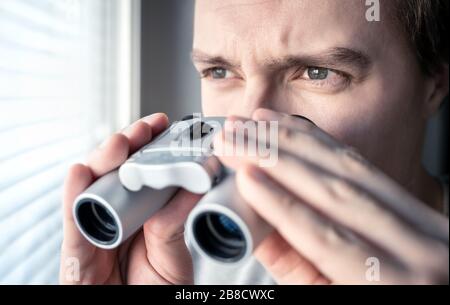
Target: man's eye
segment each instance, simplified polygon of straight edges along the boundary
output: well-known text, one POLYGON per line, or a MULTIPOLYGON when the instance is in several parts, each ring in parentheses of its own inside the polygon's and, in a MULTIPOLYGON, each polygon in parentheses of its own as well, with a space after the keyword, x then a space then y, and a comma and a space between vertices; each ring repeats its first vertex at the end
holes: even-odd
POLYGON ((329 92, 336 92, 343 89, 350 84, 352 77, 349 75, 343 72, 327 68, 319 67, 307 67, 307 68, 300 70, 298 74, 301 76, 296 76, 293 80, 299 80, 303 84, 309 88, 323 90, 329 92))
POLYGON ((214 67, 212 68, 206 69, 206 70, 202 72, 202 77, 208 77, 214 79, 226 79, 235 77, 236 75, 232 72, 227 69, 220 67, 214 67))
POLYGON ((309 67, 305 72, 306 75, 307 73, 308 78, 312 80, 324 80, 328 77, 330 70, 326 68, 314 67, 309 67))

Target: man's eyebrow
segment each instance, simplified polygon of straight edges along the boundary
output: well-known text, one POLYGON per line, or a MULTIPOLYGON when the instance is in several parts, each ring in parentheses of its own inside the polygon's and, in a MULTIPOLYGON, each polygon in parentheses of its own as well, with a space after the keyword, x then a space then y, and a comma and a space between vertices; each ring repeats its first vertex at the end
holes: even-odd
POLYGON ((226 59, 221 56, 212 56, 205 53, 201 51, 194 49, 191 53, 191 58, 194 63, 200 63, 204 64, 215 65, 228 68, 235 67, 235 68, 240 66, 240 64, 231 61, 226 59))
POLYGON ((318 54, 306 55, 308 54, 303 55, 287 56, 280 59, 271 60, 267 65, 272 69, 284 69, 294 67, 316 67, 331 68, 348 67, 362 71, 366 71, 370 68, 372 61, 369 56, 364 53, 364 52, 348 48, 343 48, 334 48, 318 54))
MULTIPOLYGON (((270 59, 262 64, 272 70, 281 70, 296 67, 315 67, 313 66, 328 68, 348 67, 362 71, 366 71, 370 68, 372 61, 368 55, 361 51, 348 48, 339 47, 335 48, 332 48, 322 53, 314 54, 289 55, 278 59, 270 59)), ((198 50, 194 49, 191 54, 192 61, 195 63, 201 63, 220 66, 227 68, 240 67, 239 63, 228 60, 221 56, 212 56, 198 50)))

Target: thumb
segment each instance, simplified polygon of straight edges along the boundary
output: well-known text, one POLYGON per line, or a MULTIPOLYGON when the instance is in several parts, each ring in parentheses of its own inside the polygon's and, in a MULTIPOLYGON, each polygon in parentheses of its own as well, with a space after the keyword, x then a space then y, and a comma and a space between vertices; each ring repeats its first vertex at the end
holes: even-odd
POLYGON ((192 283, 193 277, 193 271, 192 260, 184 239, 184 224, 191 210, 200 199, 201 195, 191 193, 185 190, 180 189, 170 202, 159 211, 155 215, 144 224, 143 229, 148 261, 160 276, 171 283, 178 284, 185 284, 192 283))
POLYGON ((278 232, 275 231, 262 242, 255 251, 254 255, 259 262, 264 266, 278 284, 293 284, 297 285, 326 284, 330 283, 311 263, 287 243, 278 232))

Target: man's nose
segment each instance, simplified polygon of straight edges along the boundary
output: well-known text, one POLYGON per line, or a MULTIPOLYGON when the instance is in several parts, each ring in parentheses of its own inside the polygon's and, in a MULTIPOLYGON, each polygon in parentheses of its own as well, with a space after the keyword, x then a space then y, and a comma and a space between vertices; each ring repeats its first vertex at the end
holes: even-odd
POLYGON ((231 114, 246 117, 251 117, 252 113, 257 109, 262 107, 267 108, 271 108, 275 103, 277 89, 273 82, 270 79, 262 77, 256 77, 246 81, 244 93, 241 102, 233 103, 233 107, 229 110, 229 114, 231 114))

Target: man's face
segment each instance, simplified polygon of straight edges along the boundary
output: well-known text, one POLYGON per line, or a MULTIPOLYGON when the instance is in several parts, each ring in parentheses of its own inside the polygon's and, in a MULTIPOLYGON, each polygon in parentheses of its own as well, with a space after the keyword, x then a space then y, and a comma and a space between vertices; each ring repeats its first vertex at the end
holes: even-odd
POLYGON ((194 64, 202 77, 202 102, 204 115, 237 115, 249 117, 256 108, 263 107, 290 114, 298 114, 309 118, 321 128, 343 142, 359 149, 363 155, 396 178, 406 183, 410 175, 409 166, 419 161, 425 117, 423 104, 425 99, 424 80, 412 51, 390 15, 389 7, 381 6, 381 22, 367 22, 365 0, 287 0, 283 1, 241 0, 197 0, 196 6, 193 51, 194 64))

